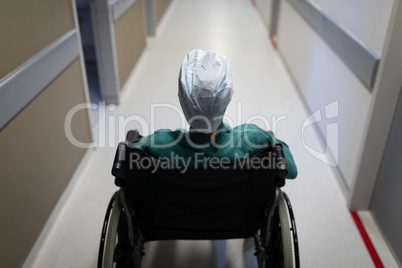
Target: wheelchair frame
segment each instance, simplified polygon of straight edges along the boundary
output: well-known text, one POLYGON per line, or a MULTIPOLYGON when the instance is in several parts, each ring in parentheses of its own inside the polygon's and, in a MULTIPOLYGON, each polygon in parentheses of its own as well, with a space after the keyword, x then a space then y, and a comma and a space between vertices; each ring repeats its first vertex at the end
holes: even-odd
MULTIPOLYGON (((274 198, 266 206, 265 211, 266 219, 265 223, 258 232, 253 235, 255 246, 255 253, 259 268, 275 267, 282 268, 300 267, 297 231, 292 206, 288 197, 280 188, 284 186, 287 173, 286 163, 277 174, 275 181, 275 191, 274 198)), ((133 225, 135 214, 134 208, 130 206, 125 196, 123 187, 112 196, 107 209, 103 225, 98 258, 98 268, 127 267, 140 268, 142 256, 144 256, 144 245, 147 241, 143 236, 139 227, 133 225)), ((124 171, 124 167, 125 151, 127 144, 120 143, 117 150, 112 172, 115 177, 115 185, 122 187, 123 183, 120 179, 124 171)), ((283 157, 283 151, 276 154, 283 157)))

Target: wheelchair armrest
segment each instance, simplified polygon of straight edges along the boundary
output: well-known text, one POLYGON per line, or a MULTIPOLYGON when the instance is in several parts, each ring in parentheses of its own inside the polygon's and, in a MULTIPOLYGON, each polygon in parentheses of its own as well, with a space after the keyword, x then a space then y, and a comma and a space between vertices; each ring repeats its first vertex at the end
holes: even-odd
POLYGON ((272 146, 276 155, 276 165, 275 165, 278 177, 284 179, 288 175, 288 171, 286 161, 284 154, 283 148, 282 144, 278 143, 276 143, 272 145, 272 146))
POLYGON ((112 168, 112 172, 111 172, 113 176, 121 178, 124 177, 124 168, 126 160, 126 145, 124 142, 120 142, 117 148, 113 164, 112 168))

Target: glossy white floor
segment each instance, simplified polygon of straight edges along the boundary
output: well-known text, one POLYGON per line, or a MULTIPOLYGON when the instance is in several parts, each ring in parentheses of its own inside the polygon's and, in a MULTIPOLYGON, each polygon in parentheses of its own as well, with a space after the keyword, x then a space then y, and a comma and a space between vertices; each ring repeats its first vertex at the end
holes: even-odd
MULTIPOLYGON (((308 115, 294 86, 291 81, 277 52, 271 47, 266 30, 258 12, 249 0, 176 0, 170 7, 161 24, 155 37, 149 39, 147 47, 124 89, 120 107, 100 107, 100 124, 95 130, 99 147, 89 152, 75 175, 73 180, 56 209, 37 245, 25 264, 26 267, 96 267, 99 241, 104 214, 111 195, 116 190, 110 171, 116 143, 124 138, 125 129, 140 128, 143 134, 151 133, 154 129, 165 128, 175 129, 181 127, 181 114, 177 97, 177 80, 180 63, 187 52, 195 48, 211 49, 228 56, 233 72, 234 95, 227 112, 228 118, 235 125, 250 121, 275 132, 277 137, 287 142, 292 151, 299 170, 298 179, 288 182, 284 189, 289 195, 294 207, 299 235, 301 263, 303 267, 373 267, 372 262, 350 215, 343 196, 330 167, 312 156, 303 146, 301 128, 308 115), (160 106, 151 109, 152 103, 160 106)), ((200 241, 154 242, 147 245, 143 267, 165 268, 209 267, 213 268, 244 267, 256 267, 252 249, 241 240, 226 241, 200 241)), ((306 141, 311 148, 322 149, 313 129, 305 129, 306 141)))

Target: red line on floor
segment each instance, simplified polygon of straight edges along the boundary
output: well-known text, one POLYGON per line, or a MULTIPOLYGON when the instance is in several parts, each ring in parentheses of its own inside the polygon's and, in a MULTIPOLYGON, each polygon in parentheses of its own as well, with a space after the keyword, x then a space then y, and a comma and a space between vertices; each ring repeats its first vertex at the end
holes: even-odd
POLYGON ((270 40, 272 45, 274 49, 277 49, 277 45, 275 40, 273 36, 274 35, 270 35, 270 40))
POLYGON ((367 248, 376 268, 384 268, 384 267, 381 260, 378 255, 376 250, 373 245, 366 231, 364 226, 361 221, 356 211, 350 211, 356 225, 367 248))

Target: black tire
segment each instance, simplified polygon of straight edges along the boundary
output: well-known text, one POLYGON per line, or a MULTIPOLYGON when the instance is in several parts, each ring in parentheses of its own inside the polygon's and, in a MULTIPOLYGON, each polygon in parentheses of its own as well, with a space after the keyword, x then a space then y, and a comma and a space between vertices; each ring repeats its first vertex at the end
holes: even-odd
POLYGON ((128 222, 125 214, 122 210, 120 199, 120 195, 118 194, 114 201, 112 210, 108 226, 104 250, 102 264, 101 268, 141 268, 141 255, 136 252, 130 244, 128 226, 128 222), (133 262, 132 256, 135 260, 133 262))
POLYGON ((290 225, 291 231, 293 244, 294 260, 294 264, 296 268, 300 268, 299 248, 298 243, 298 237, 295 219, 294 217, 293 208, 289 199, 286 193, 284 192, 283 191, 283 195, 287 205, 288 213, 288 214, 290 218, 291 227, 290 225))
POLYGON ((107 209, 106 212, 103 224, 102 230, 100 243, 99 248, 98 258, 98 262, 97 266, 98 268, 102 268, 103 266, 104 253, 106 237, 110 219, 110 214, 112 210, 118 192, 119 191, 115 192, 110 201, 107 209))
POLYGON ((107 232, 105 240, 105 246, 103 254, 102 267, 103 268, 113 268, 115 248, 116 244, 117 231, 120 218, 120 211, 121 213, 120 207, 119 194, 117 194, 117 196, 114 201, 110 218, 109 219, 109 223, 107 228, 107 232))
POLYGON ((294 256, 292 244, 293 244, 292 240, 290 224, 291 224, 288 212, 288 208, 286 202, 286 201, 282 193, 281 193, 279 202, 278 206, 282 238, 282 247, 284 262, 284 268, 293 268, 294 266, 294 260, 293 256, 294 256))
POLYGON ((262 267, 267 268, 293 268, 295 263, 294 258, 295 254, 294 253, 293 238, 291 228, 291 222, 289 216, 287 203, 281 191, 279 197, 278 206, 273 216, 271 230, 271 235, 269 243, 268 252, 268 260, 267 258, 262 267))

